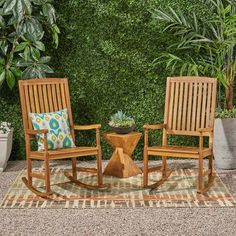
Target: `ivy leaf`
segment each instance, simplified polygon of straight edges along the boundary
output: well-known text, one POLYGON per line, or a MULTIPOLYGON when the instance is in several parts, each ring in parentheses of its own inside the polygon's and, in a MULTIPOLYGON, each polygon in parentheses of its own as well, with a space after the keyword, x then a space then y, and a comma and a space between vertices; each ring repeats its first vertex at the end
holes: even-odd
POLYGON ((4 41, 0 42, 0 48, 2 52, 2 54, 6 56, 8 49, 8 44, 5 39, 4 41))
POLYGON ((43 51, 45 51, 45 45, 40 41, 36 41, 35 43, 35 47, 40 50, 43 51))
POLYGON ((15 16, 12 16, 8 21, 7 25, 9 25, 7 26, 13 25, 17 23, 17 20, 15 16))
POLYGON ((40 69, 40 70, 46 73, 54 73, 54 70, 53 72, 52 68, 45 64, 41 64, 38 66, 40 69))
POLYGON ((37 67, 33 66, 30 66, 26 68, 23 72, 22 77, 25 79, 36 78, 40 78, 45 77, 45 73, 41 72, 37 67))
POLYGON ((47 3, 43 5, 43 14, 47 19, 50 25, 53 25, 54 24, 56 20, 55 11, 54 7, 51 4, 47 3))
POLYGON ((13 73, 16 78, 21 78, 22 74, 22 72, 19 68, 15 67, 11 67, 10 69, 12 73, 13 73))
POLYGON ((5 59, 2 57, 0 57, 0 65, 5 65, 5 59))
POLYGON ((15 7, 15 11, 16 13, 15 14, 18 22, 22 22, 21 21, 23 18, 24 13, 23 6, 21 0, 18 0, 16 6, 15 7))
POLYGON ((29 67, 28 67, 23 71, 22 76, 23 79, 28 79, 32 78, 32 72, 33 68, 31 66, 29 67))
POLYGON ((30 51, 31 49, 31 54, 34 60, 38 61, 40 58, 40 54, 39 50, 33 47, 31 47, 30 51))
POLYGON ((5 28, 5 21, 3 17, 1 15, 0 17, 0 28, 5 28))
POLYGON ((23 42, 19 44, 16 46, 16 47, 15 51, 18 52, 24 50, 27 45, 27 42, 23 42))
POLYGON ((43 64, 48 63, 51 59, 51 57, 47 56, 43 56, 45 57, 41 57, 39 61, 39 62, 43 64))
POLYGON ((5 0, 0 0, 0 6, 2 6, 4 4, 5 0))
POLYGON ((35 44, 36 40, 34 35, 33 34, 25 33, 23 37, 22 35, 22 38, 23 40, 28 42, 30 45, 31 43, 35 44))
POLYGON ((15 87, 15 82, 16 82, 14 74, 9 70, 7 70, 6 75, 6 80, 8 85, 10 89, 13 89, 14 85, 15 87))
POLYGON ((32 64, 30 63, 32 62, 26 61, 23 59, 20 60, 16 62, 18 63, 14 64, 19 67, 26 67, 32 64))
POLYGON ((10 12, 14 7, 16 3, 16 0, 6 0, 5 4, 3 6, 3 13, 6 14, 10 12))
POLYGON ((0 87, 1 87, 5 79, 5 71, 3 71, 0 75, 0 87))
POLYGON ((29 46, 26 46, 24 52, 24 58, 27 62, 29 60, 30 56, 30 50, 29 46))
POLYGON ((25 12, 29 15, 31 15, 32 11, 32 6, 30 0, 21 0, 23 4, 25 12))
POLYGON ((60 30, 56 24, 53 24, 53 26, 51 28, 52 33, 53 37, 53 42, 55 46, 55 48, 57 48, 59 43, 59 39, 58 34, 60 34, 60 30))

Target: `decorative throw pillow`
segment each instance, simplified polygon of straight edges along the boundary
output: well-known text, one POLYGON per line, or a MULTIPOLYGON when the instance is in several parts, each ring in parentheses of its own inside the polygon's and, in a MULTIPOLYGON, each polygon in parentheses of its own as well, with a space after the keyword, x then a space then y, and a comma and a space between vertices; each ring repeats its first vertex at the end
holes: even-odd
MULTIPOLYGON (((75 147, 71 134, 70 129, 67 110, 68 109, 64 109, 56 112, 46 113, 30 113, 30 117, 32 121, 32 124, 35 130, 47 129, 48 131, 47 136, 48 144, 48 148, 49 150, 62 148, 75 147)), ((37 137, 38 147, 38 151, 40 151, 44 150, 44 134, 38 134, 37 137)))

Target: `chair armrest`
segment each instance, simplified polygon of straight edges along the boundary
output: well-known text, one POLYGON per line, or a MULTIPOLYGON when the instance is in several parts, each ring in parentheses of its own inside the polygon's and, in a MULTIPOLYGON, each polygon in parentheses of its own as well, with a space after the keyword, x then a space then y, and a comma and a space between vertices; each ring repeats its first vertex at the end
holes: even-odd
POLYGON ((153 130, 157 129, 161 129, 166 128, 166 124, 160 124, 152 125, 146 124, 142 127, 145 129, 153 129, 153 130))
MULTIPOLYGON (((209 134, 206 136, 209 136, 210 140, 209 142, 211 143, 212 142, 211 139, 212 141, 213 132, 213 128, 202 128, 198 129, 199 134, 200 132, 199 141, 199 150, 202 156, 203 146, 203 138, 204 136, 202 135, 207 134, 209 134)), ((209 147, 213 145, 209 144, 209 147)))
POLYGON ((83 131, 96 129, 96 145, 99 149, 99 150, 101 149, 100 145, 101 147, 100 142, 100 133, 99 128, 100 130, 101 126, 100 124, 94 124, 92 125, 76 125, 74 126, 74 130, 79 130, 83 131))
POLYGON ((202 128, 198 129, 198 133, 199 131, 201 136, 202 135, 205 133, 206 135, 206 133, 211 134, 213 133, 213 128, 202 128))
POLYGON ((43 134, 47 134, 48 132, 48 130, 46 129, 37 130, 33 130, 27 129, 26 132, 26 134, 31 135, 43 134))
POLYGON ((167 127, 167 125, 165 124, 160 124, 152 125, 146 124, 143 126, 144 130, 144 147, 147 148, 148 146, 148 131, 149 129, 154 130, 163 129, 167 127))
POLYGON ((101 125, 99 124, 94 124, 90 125, 76 125, 74 126, 74 130, 82 130, 80 131, 85 130, 100 129, 101 127, 101 125))
MULTIPOLYGON (((37 130, 33 130, 27 129, 26 132, 27 135, 32 135, 36 136, 38 134, 43 134, 44 136, 44 147, 46 154, 48 151, 48 147, 47 136, 48 130, 46 129, 37 130)), ((28 142, 29 150, 31 150, 30 145, 28 142)))

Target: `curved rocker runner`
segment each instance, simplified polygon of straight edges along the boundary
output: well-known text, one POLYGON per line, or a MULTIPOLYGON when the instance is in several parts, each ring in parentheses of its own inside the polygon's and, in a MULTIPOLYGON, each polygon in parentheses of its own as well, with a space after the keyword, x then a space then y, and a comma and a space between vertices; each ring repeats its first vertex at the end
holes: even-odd
POLYGON ((102 173, 102 164, 100 140, 100 134, 99 130, 102 126, 100 124, 88 125, 78 125, 74 126, 72 116, 68 84, 68 79, 52 78, 50 79, 34 79, 25 81, 21 80, 19 82, 19 87, 25 136, 26 146, 27 168, 27 177, 22 178, 22 180, 25 184, 32 192, 41 197, 47 197, 52 194, 50 182, 50 173, 49 162, 52 160, 71 159, 72 163, 72 176, 66 172, 67 177, 78 185, 85 188, 92 189, 104 189, 102 173), (58 111, 67 108, 71 136, 75 143, 75 130, 81 131, 90 130, 96 130, 96 146, 92 147, 71 147, 53 150, 49 150, 47 137, 48 129, 34 130, 30 118, 30 113, 48 113, 58 111), (97 168, 87 168, 86 170, 97 174, 97 185, 95 186, 80 182, 77 178, 77 172, 81 169, 76 167, 76 159, 83 156, 96 156, 97 160, 97 168), (30 143, 31 139, 35 139, 37 135, 43 135, 44 151, 32 151, 30 143), (32 160, 40 160, 44 161, 45 173, 32 172, 32 160), (33 186, 33 178, 41 179, 45 181, 46 191, 42 193, 33 186))
POLYGON ((197 192, 201 194, 207 192, 214 182, 213 161, 213 131, 216 100, 217 80, 213 78, 201 77, 173 77, 167 79, 165 105, 164 124, 154 125, 144 125, 145 138, 144 139, 144 154, 143 185, 146 188, 154 189, 158 187, 166 181, 172 172, 167 170, 167 157, 180 158, 193 158, 198 160, 198 175, 197 192), (177 146, 168 145, 167 137, 171 135, 182 135, 195 136, 199 137, 199 147, 177 146), (163 130, 162 146, 149 146, 148 141, 148 134, 149 130, 159 130, 163 130), (162 168, 148 168, 148 155, 158 156, 162 156, 162 168), (148 173, 152 172, 158 170, 162 170, 162 179, 152 185, 148 185, 148 173), (204 171, 203 164, 204 158, 208 158, 208 170, 204 171), (208 147, 204 147, 204 137, 208 137, 209 145, 208 147), (203 186, 203 179, 206 175, 208 179, 206 186, 203 186))

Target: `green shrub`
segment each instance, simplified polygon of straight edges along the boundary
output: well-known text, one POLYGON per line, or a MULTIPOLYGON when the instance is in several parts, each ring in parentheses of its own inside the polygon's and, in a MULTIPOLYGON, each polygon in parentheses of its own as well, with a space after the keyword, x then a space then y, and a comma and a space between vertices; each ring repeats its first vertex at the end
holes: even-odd
MULTIPOLYGON (((199 14, 206 14, 202 1, 198 0, 145 0, 141 1, 125 0, 83 0, 79 1, 71 0, 56 0, 54 5, 58 16, 57 22, 61 31, 59 47, 56 51, 52 49, 48 51, 52 58, 51 65, 56 73, 53 77, 68 77, 70 86, 70 94, 75 124, 81 124, 102 123, 102 133, 109 131, 108 124, 110 116, 118 110, 123 110, 133 117, 136 123, 136 130, 142 132, 142 124, 163 123, 165 89, 166 78, 170 72, 163 67, 154 68, 152 62, 172 41, 172 35, 161 32, 161 25, 156 24, 151 15, 150 10, 157 7, 178 6, 184 11, 190 11, 195 7, 199 14)), ((15 89, 14 96, 0 93, 0 120, 6 120, 14 124, 14 141, 13 158, 24 158, 24 142, 18 93, 15 89)), ((78 134, 77 144, 89 145, 94 143, 94 133, 83 132, 78 134)), ((169 141, 179 144, 193 145, 194 139, 172 136, 169 141)), ((109 158, 111 151, 109 146, 102 137, 103 157, 109 158)), ((154 131, 151 135, 150 142, 161 143, 161 132, 154 131)), ((140 141, 135 153, 135 159, 142 159, 143 140, 140 141)))
POLYGON ((221 109, 217 109, 216 112, 215 117, 218 118, 222 119, 225 118, 236 118, 236 108, 231 109, 233 110, 221 109))

